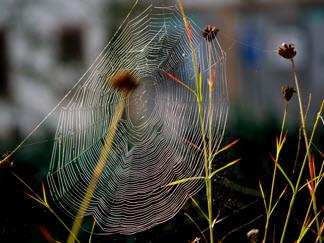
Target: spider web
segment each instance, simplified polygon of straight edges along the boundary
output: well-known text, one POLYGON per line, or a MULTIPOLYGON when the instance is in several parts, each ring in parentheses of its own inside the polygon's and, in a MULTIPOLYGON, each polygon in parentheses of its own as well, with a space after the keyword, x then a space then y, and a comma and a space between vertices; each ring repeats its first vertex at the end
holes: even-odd
MULTIPOLYGON (((96 219, 98 234, 131 234, 145 230, 170 219, 176 215, 191 195, 197 193, 204 185, 204 180, 194 180, 174 186, 164 187, 170 182, 189 177, 202 175, 204 171, 203 154, 199 148, 202 142, 200 122, 196 98, 190 91, 170 78, 165 71, 177 77, 195 90, 195 79, 190 45, 180 12, 175 6, 161 7, 151 5, 135 17, 130 14, 113 39, 82 78, 66 104, 61 110, 55 137, 51 161, 47 178, 51 195, 60 208, 72 217, 76 215, 90 181, 104 143, 104 139, 109 129, 116 106, 121 98, 116 91, 105 81, 121 70, 129 70, 139 82, 139 86, 127 97, 125 109, 117 128, 113 143, 106 161, 106 166, 85 214, 96 219)), ((193 44, 204 79, 204 107, 203 114, 207 118, 208 104, 208 90, 207 79, 210 68, 217 69, 216 73, 212 117, 212 136, 208 139, 212 141, 213 151, 217 149, 223 136, 227 116, 228 106, 225 66, 225 55, 216 38, 209 43, 202 37, 200 28, 190 19, 193 38, 193 44), (212 63, 206 63, 208 54, 212 63)))

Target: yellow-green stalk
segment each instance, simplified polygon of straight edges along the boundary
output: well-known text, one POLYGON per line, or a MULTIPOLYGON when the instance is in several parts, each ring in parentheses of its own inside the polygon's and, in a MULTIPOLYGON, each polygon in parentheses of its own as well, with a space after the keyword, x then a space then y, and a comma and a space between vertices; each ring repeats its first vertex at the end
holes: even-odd
MULTIPOLYGON (((273 175, 272 180, 268 205, 265 202, 266 216, 266 221, 264 233, 263 242, 266 242, 268 229, 271 215, 275 207, 272 206, 273 200, 273 193, 274 193, 277 170, 277 166, 275 164, 274 166, 273 175)), ((283 136, 284 129, 285 125, 287 112, 288 108, 288 102, 286 99, 285 104, 285 108, 283 117, 282 122, 281 129, 279 137, 279 140, 277 137, 276 146, 276 155, 275 160, 278 161, 282 147, 285 141, 285 136, 283 136)), ((260 188, 262 192, 263 198, 264 196, 263 190, 260 183, 260 188)), ((281 198, 280 196, 278 200, 281 198)))
POLYGON ((67 242, 71 243, 75 242, 75 238, 78 234, 88 207, 91 200, 93 196, 98 182, 102 174, 107 163, 107 158, 111 149, 113 142, 117 129, 118 124, 121 118, 124 111, 126 98, 132 90, 136 88, 137 84, 136 80, 132 76, 129 71, 121 71, 114 75, 111 79, 107 80, 108 83, 120 92, 120 99, 115 109, 115 111, 112 117, 111 123, 105 138, 103 147, 100 154, 90 182, 86 192, 84 196, 76 216, 71 230, 72 231, 68 238, 67 242))
MULTIPOLYGON (((296 72, 295 64, 294 59, 297 53, 293 44, 291 43, 283 43, 281 47, 279 47, 278 52, 279 55, 286 59, 288 59, 291 61, 292 69, 292 74, 296 89, 297 93, 299 109, 302 130, 304 138, 306 148, 306 152, 305 157, 299 172, 298 178, 293 190, 293 194, 290 203, 283 231, 280 242, 283 243, 288 224, 292 208, 293 208, 297 193, 299 189, 299 186, 304 169, 306 162, 306 160, 311 161, 310 145, 313 144, 308 139, 307 135, 306 126, 305 115, 303 110, 302 99, 300 92, 299 83, 296 72)), ((312 199, 313 203, 313 208, 315 215, 317 212, 317 208, 316 201, 312 199)), ((316 224, 318 233, 320 231, 320 227, 318 219, 316 217, 316 224)), ((319 242, 322 242, 321 238, 319 242)))

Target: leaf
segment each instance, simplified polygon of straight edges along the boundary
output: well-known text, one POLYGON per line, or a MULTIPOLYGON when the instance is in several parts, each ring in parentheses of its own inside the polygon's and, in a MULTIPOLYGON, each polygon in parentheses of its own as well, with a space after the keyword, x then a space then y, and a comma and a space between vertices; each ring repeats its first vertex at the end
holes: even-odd
POLYGON ((315 149, 319 154, 322 158, 324 158, 324 154, 313 142, 312 144, 315 149))
POLYGON ((263 201, 265 208, 265 209, 268 214, 268 210, 265 196, 264 191, 262 187, 262 185, 260 181, 259 182, 259 186, 263 200, 263 201))
POLYGON ((279 196, 276 202, 272 208, 270 212, 270 216, 272 214, 280 200, 286 191, 287 187, 288 186, 286 186, 279 196))
POLYGON ((214 226, 218 223, 219 223, 228 217, 224 217, 220 219, 219 220, 220 215, 220 211, 218 211, 218 215, 216 216, 212 222, 212 228, 214 228, 214 226))
POLYGON ((322 221, 319 232, 317 233, 318 235, 315 242, 316 243, 321 239, 323 239, 323 238, 322 234, 324 229, 324 225, 323 221, 322 221))
POLYGON ((202 89, 203 83, 202 73, 201 70, 200 65, 198 65, 198 83, 197 88, 198 98, 199 102, 201 102, 203 97, 203 89, 202 91, 203 87, 202 89))
POLYGON ((192 200, 193 203, 197 208, 205 219, 208 221, 208 216, 207 215, 199 205, 197 201, 191 196, 188 197, 192 200))
POLYGON ((224 147, 218 150, 213 156, 215 156, 221 153, 222 152, 227 150, 233 146, 237 143, 238 143, 239 139, 237 139, 233 141, 224 147))
POLYGON ((315 168, 314 159, 315 161, 314 157, 314 153, 313 155, 312 153, 311 158, 309 162, 309 168, 310 178, 309 187, 311 195, 314 190, 314 177, 316 177, 315 168))
POLYGON ((42 198, 36 193, 34 191, 23 179, 19 177, 16 173, 12 172, 13 175, 27 188, 36 196, 38 200, 42 201, 42 198))
POLYGON ((45 186, 43 182, 42 183, 42 187, 43 199, 46 207, 47 206, 48 208, 48 204, 46 195, 45 186))
POLYGON ((307 225, 303 225, 299 236, 296 242, 300 242, 306 234, 311 227, 312 225, 318 217, 320 215, 321 211, 319 211, 314 217, 307 225))
POLYGON ((283 175, 287 181, 293 192, 295 191, 295 189, 292 182, 287 175, 283 169, 280 165, 271 154, 270 156, 271 158, 280 171, 283 175))
POLYGON ((282 139, 282 134, 280 134, 279 142, 277 136, 276 138, 276 146, 277 154, 278 156, 285 142, 287 137, 287 133, 284 133, 284 135, 282 139))
POLYGON ((43 237, 49 242, 55 242, 55 241, 47 229, 44 225, 40 225, 39 229, 43 237))
POLYGON ((96 220, 94 217, 93 223, 90 234, 89 239, 89 243, 91 243, 94 230, 96 224, 96 220))
POLYGON ((235 160, 231 162, 230 162, 224 166, 212 172, 209 176, 210 179, 216 174, 225 169, 237 163, 242 159, 240 158, 235 160))
POLYGON ((190 26, 185 14, 183 6, 181 1, 178 1, 179 6, 182 16, 186 30, 188 38, 191 43, 193 42, 192 33, 190 26))
POLYGON ((198 177, 191 177, 178 180, 170 183, 164 186, 164 187, 176 185, 189 181, 196 180, 205 179, 205 177, 201 177, 202 176, 198 177))
POLYGON ((211 75, 211 76, 208 82, 209 86, 212 88, 214 85, 214 83, 216 75, 216 67, 212 70, 211 75))
POLYGON ((202 152, 204 151, 199 147, 199 146, 188 140, 184 140, 184 142, 190 145, 196 149, 202 152))
POLYGON ((313 179, 313 180, 308 181, 304 184, 298 189, 298 192, 302 190, 304 187, 309 186, 307 185, 311 182, 314 182, 319 183, 317 181, 322 179, 324 177, 324 173, 323 173, 319 175, 314 178, 313 179))
POLYGON ((203 232, 199 226, 189 214, 185 213, 183 214, 188 217, 190 221, 194 224, 202 236, 205 242, 208 243, 208 242, 203 232))
POLYGON ((197 95, 195 91, 189 86, 182 81, 177 78, 165 70, 164 69, 160 69, 166 74, 168 74, 166 75, 170 77, 170 78, 186 88, 191 92, 197 97, 197 95))
POLYGON ((26 195, 35 201, 39 203, 44 206, 46 206, 44 201, 41 200, 26 192, 24 192, 26 195))
MULTIPOLYGON (((42 187, 44 200, 36 193, 34 191, 25 181, 16 174, 13 172, 11 173, 26 187, 36 196, 34 196, 26 192, 25 193, 26 195, 42 205, 48 209, 60 222, 72 235, 75 239, 76 241, 80 243, 80 242, 77 238, 69 228, 63 221, 47 203, 45 188, 42 184, 42 187), (46 204, 45 202, 46 200, 46 204)), ((59 241, 54 241, 57 242, 59 241)))

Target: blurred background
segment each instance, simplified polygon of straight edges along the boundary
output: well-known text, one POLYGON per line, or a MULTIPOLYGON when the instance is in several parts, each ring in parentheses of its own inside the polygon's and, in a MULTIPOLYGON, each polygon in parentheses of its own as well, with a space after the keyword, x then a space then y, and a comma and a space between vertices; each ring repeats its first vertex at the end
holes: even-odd
MULTIPOLYGON (((285 85, 295 86, 292 80, 290 62, 277 56, 277 49, 282 42, 293 42, 297 50, 296 64, 305 106, 310 92, 312 96, 309 117, 311 125, 323 98, 324 80, 324 0, 293 0, 289 1, 271 0, 183 0, 187 14, 203 27, 208 24, 216 25, 220 30, 218 37, 228 57, 227 68, 231 105, 225 142, 240 138, 240 144, 226 158, 243 157, 240 166, 230 170, 223 177, 230 178, 252 191, 247 199, 243 195, 239 200, 226 198, 222 199, 229 191, 235 193, 235 189, 224 186, 224 191, 216 196, 225 203, 220 202, 224 208, 239 208, 258 199, 256 195, 258 179, 268 182, 273 169, 268 153, 274 152, 275 137, 278 132, 284 108, 281 87, 285 85)), ((90 1, 78 0, 0 0, 0 150, 1 154, 17 145, 44 117, 58 102, 87 69, 110 39, 132 6, 133 1, 94 0, 90 1)), ((28 199, 21 193, 23 189, 7 170, 0 170, 1 205, 0 212, 0 242, 41 242, 45 240, 39 232, 39 226, 47 223, 46 227, 53 229, 55 237, 65 239, 66 231, 55 229, 62 228, 48 212, 28 199)), ((25 153, 17 159, 17 169, 32 186, 39 187, 40 182, 47 172, 52 141, 57 122, 56 117, 50 117, 48 121, 38 130, 34 141, 29 141, 25 146, 25 153)), ((159 226, 148 232, 130 237, 109 237, 111 242, 164 242, 167 238, 171 242, 187 242, 199 235, 182 214, 170 223, 159 226), (192 232, 187 234, 189 228, 192 232)), ((296 96, 289 102, 288 125, 291 144, 287 151, 296 150, 299 121, 296 96)), ((160 1, 162 5, 176 5, 175 1, 160 1)), ((318 144, 323 144, 323 136, 319 136, 318 144)), ((253 211, 262 213, 262 208, 256 207, 253 211)), ((224 227, 223 234, 231 229, 224 227)), ((318 132, 323 135, 323 126, 318 132)), ((286 157, 293 158, 293 152, 286 157)), ((250 218, 257 217, 257 212, 250 218)), ((102 237, 100 242, 107 242, 102 237)))

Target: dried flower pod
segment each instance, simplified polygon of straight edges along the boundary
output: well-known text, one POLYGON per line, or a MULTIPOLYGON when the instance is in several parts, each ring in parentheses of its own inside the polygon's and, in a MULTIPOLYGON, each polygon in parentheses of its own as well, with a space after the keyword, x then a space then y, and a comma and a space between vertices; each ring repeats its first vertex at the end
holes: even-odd
POLYGON ((295 93, 296 93, 295 89, 292 87, 288 86, 284 86, 283 88, 282 86, 282 91, 283 97, 287 100, 285 101, 289 101, 292 97, 294 92, 295 93))
POLYGON ((208 25, 203 29, 202 33, 203 37, 208 41, 212 41, 216 36, 219 31, 219 29, 214 26, 210 25, 208 25))
POLYGON ((107 79, 107 82, 112 86, 118 90, 119 90, 125 93, 126 94, 130 93, 133 90, 138 86, 138 82, 137 81, 131 73, 127 70, 123 70, 123 71, 118 72, 115 74, 109 79, 107 79))
POLYGON ((247 234, 247 238, 248 238, 250 243, 256 243, 258 242, 259 230, 260 229, 254 229, 250 230, 249 232, 247 232, 246 236, 247 234))
POLYGON ((193 240, 189 242, 191 243, 199 243, 201 239, 200 237, 197 237, 193 240))
POLYGON ((282 43, 282 44, 278 49, 278 54, 284 58, 289 59, 291 59, 295 57, 296 55, 296 51, 294 45, 295 44, 290 43, 286 44, 288 43, 282 43))

